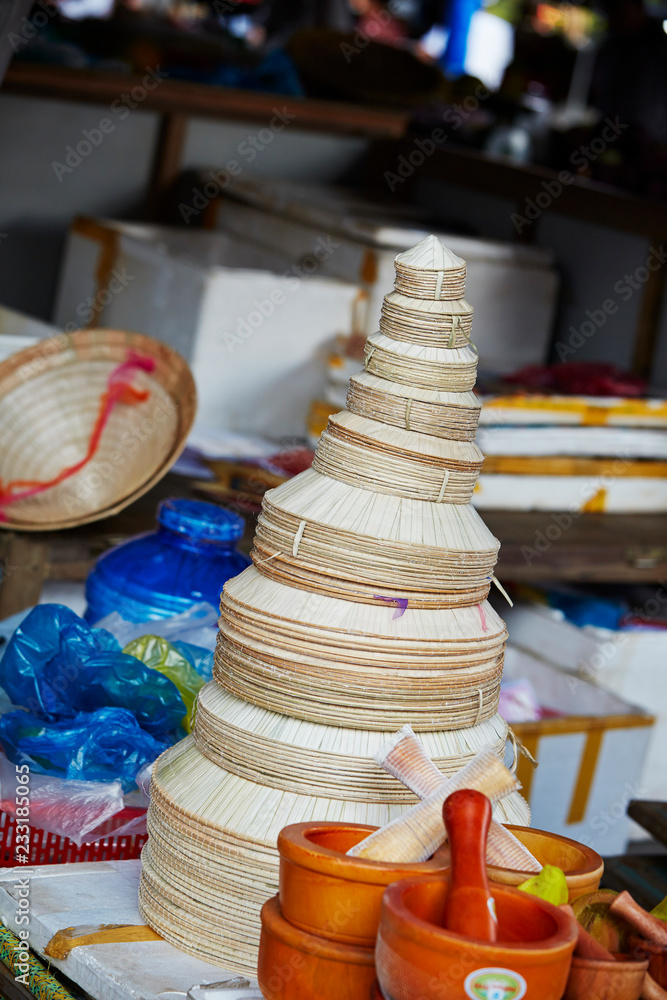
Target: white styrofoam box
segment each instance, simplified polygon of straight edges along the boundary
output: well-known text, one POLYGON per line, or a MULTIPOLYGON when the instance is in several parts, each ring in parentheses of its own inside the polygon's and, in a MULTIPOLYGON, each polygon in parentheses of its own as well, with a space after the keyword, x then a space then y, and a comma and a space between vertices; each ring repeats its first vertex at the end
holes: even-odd
POLYGON ((561 611, 536 604, 518 604, 504 613, 511 640, 514 644, 546 658, 563 670, 632 702, 657 717, 641 777, 642 797, 652 799, 667 799, 667 671, 667 630, 651 629, 639 631, 621 630, 617 631, 590 626, 580 627, 568 621, 561 611))
POLYGON ((12 354, 31 346, 41 340, 57 335, 59 331, 56 327, 22 313, 0 306, 0 361, 4 360, 12 354))
MULTIPOLYGON (((383 296, 394 287, 394 259, 396 254, 423 240, 430 232, 421 225, 401 224, 400 218, 389 223, 370 218, 374 206, 367 205, 365 217, 362 213, 364 203, 355 197, 327 195, 329 190, 301 185, 298 190, 288 187, 288 197, 275 182, 267 195, 260 184, 251 190, 246 180, 243 188, 233 185, 227 190, 246 204, 224 197, 217 200, 217 226, 223 231, 255 242, 269 253, 279 249, 297 263, 323 245, 333 250, 321 266, 320 273, 363 285, 369 295, 365 332, 371 333, 377 330, 383 296)), ((474 308, 472 339, 479 351, 482 367, 506 373, 528 363, 542 363, 546 357, 556 305, 558 279, 550 253, 542 249, 436 232, 441 241, 467 262, 466 298, 474 308)))
POLYGON ((667 508, 667 479, 655 477, 620 476, 613 478, 609 473, 587 476, 512 474, 499 473, 487 474, 482 470, 473 494, 472 503, 479 510, 603 511, 609 513, 664 512, 667 508))
MULTIPOLYGON (((591 846, 602 855, 623 853, 632 825, 625 814, 630 799, 647 797, 641 772, 652 732, 650 715, 615 695, 560 670, 537 655, 508 644, 503 676, 509 680, 529 679, 537 692, 542 706, 557 711, 561 715, 525 723, 512 723, 511 728, 539 762, 536 769, 522 756, 517 771, 532 812, 531 825, 567 836, 591 846)), ((539 650, 549 648, 543 637, 539 650)), ((510 634, 514 644, 515 634, 510 624, 510 634)))
POLYGON ((325 361, 337 335, 349 332, 359 287, 315 274, 302 280, 284 255, 260 253, 240 238, 229 239, 225 234, 86 220, 73 226, 68 239, 55 314, 60 325, 91 323, 91 311, 98 310, 94 325, 142 332, 161 339, 180 352, 190 363, 198 390, 198 423, 244 433, 271 434, 275 439, 303 435, 310 400, 323 389, 325 361))
POLYGON ((0 869, 0 917, 11 931, 27 930, 30 948, 97 1000, 174 1000, 188 996, 200 1000, 262 1000, 255 981, 246 989, 230 989, 230 981, 239 979, 232 973, 186 954, 163 940, 123 943, 95 943, 73 948, 64 959, 55 959, 45 954, 46 945, 58 931, 73 927, 81 933, 91 932, 105 924, 135 926, 144 924, 138 909, 138 892, 141 864, 139 860, 84 862, 33 867, 28 871, 20 867, 0 869), (20 897, 29 899, 29 922, 18 922, 20 897), (217 982, 219 992, 204 991, 199 986, 217 982), (29 879, 29 897, 22 888, 19 880, 29 879))
POLYGON ((554 456, 615 457, 622 456, 624 460, 637 459, 667 459, 667 431, 663 430, 610 427, 584 427, 502 426, 480 427, 477 436, 477 443, 485 455, 518 456, 554 456))

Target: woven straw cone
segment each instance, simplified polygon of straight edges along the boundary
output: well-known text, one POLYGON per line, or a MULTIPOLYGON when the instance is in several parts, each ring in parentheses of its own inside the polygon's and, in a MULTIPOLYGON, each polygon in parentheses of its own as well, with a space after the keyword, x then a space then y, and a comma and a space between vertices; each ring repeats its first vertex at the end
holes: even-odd
POLYGON ((448 300, 461 299, 465 292, 466 268, 465 262, 443 246, 435 236, 429 236, 414 247, 398 255, 395 259, 396 279, 395 286, 397 290, 408 296, 420 299, 448 300))
POLYGON ((442 608, 481 603, 488 594, 499 545, 474 509, 468 505, 428 504, 363 490, 326 478, 311 469, 266 494, 258 525, 252 558, 262 575, 297 588, 365 603, 383 604, 388 598, 407 599, 409 608, 442 608))
POLYGON ((368 372, 361 372, 351 377, 347 397, 347 409, 357 415, 417 432, 457 441, 474 441, 481 409, 481 403, 473 392, 451 392, 414 387, 391 381, 368 372))
POLYGON ((398 618, 391 617, 384 606, 360 604, 294 589, 264 576, 251 567, 225 585, 221 605, 220 633, 213 676, 230 692, 269 709, 312 721, 343 722, 352 728, 377 729, 392 728, 408 715, 419 730, 438 727, 453 729, 474 725, 496 714, 506 634, 504 626, 489 605, 425 611, 408 609, 398 618))
POLYGON ((181 452, 195 416, 196 394, 192 376, 183 358, 165 344, 144 335, 112 330, 86 330, 51 338, 14 355, 0 364, 0 423, 4 429, 0 463, 0 477, 4 483, 16 480, 49 480, 85 456, 109 375, 132 351, 155 360, 154 372, 133 371, 131 384, 150 393, 146 401, 131 406, 120 404, 114 408, 102 433, 97 453, 77 474, 45 492, 4 506, 0 527, 23 530, 53 530, 71 527, 111 516, 138 498, 164 476, 181 452))
MULTIPOLYGON (((463 300, 466 264, 431 238, 396 260, 398 293, 387 296, 380 332, 367 347, 368 370, 352 380, 348 411, 331 417, 312 469, 266 494, 253 550, 254 565, 224 587, 213 681, 201 690, 193 735, 161 756, 155 768, 140 903, 144 919, 175 946, 241 974, 254 975, 263 901, 278 891, 277 835, 285 824, 313 820, 366 823, 380 828, 406 814, 415 794, 372 761, 375 751, 407 720, 420 735, 442 775, 454 775, 486 749, 485 774, 496 773, 505 792, 517 784, 500 764, 506 728, 496 713, 506 634, 503 622, 485 601, 499 546, 469 503, 483 457, 473 441, 480 405, 472 392, 477 358, 469 343, 471 310, 463 300)), ((493 813, 500 822, 529 823, 529 807, 515 790, 497 803, 493 813)))
POLYGON ((478 356, 475 350, 469 346, 449 350, 435 347, 426 347, 393 339, 379 332, 368 337, 364 350, 364 367, 368 371, 387 380, 427 389, 454 392, 466 392, 472 389, 476 381, 478 356))
MULTIPOLYGON (((399 785, 393 777, 377 767, 375 754, 389 734, 309 722, 272 712, 242 701, 224 691, 217 683, 209 682, 200 693, 194 729, 194 741, 201 753, 229 772, 258 783, 265 782, 268 776, 272 787, 311 796, 326 794, 331 799, 394 804, 414 802, 414 791, 399 785)), ((478 726, 454 732, 440 731, 423 735, 437 763, 428 761, 437 773, 439 782, 456 771, 484 747, 491 746, 498 757, 502 754, 507 734, 507 724, 496 715, 478 726)))
POLYGON ((464 299, 454 300, 423 300, 404 295, 399 292, 391 292, 384 298, 380 322, 380 331, 388 337, 429 347, 453 349, 466 346, 470 341, 472 327, 473 309, 464 299))
POLYGON ((470 503, 483 461, 483 455, 473 442, 452 441, 394 427, 344 411, 331 417, 318 445, 312 467, 322 474, 360 488, 391 495, 440 503, 470 503))

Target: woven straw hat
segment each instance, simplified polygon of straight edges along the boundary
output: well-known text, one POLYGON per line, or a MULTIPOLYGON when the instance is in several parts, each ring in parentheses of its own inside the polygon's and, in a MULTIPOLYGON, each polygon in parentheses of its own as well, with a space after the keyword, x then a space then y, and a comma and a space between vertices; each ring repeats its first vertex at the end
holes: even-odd
POLYGON ((110 374, 133 354, 149 360, 153 371, 133 370, 130 384, 148 394, 146 399, 133 405, 115 405, 103 430, 96 454, 81 470, 58 485, 30 497, 2 505, 0 527, 23 530, 53 530, 76 526, 115 514, 147 491, 165 475, 182 450, 195 415, 196 393, 192 375, 184 359, 165 344, 142 334, 111 330, 84 330, 43 341, 14 355, 0 364, 0 425, 3 429, 0 453, 0 477, 2 482, 50 480, 85 457, 110 374))
POLYGON ((408 296, 420 299, 445 299, 449 300, 462 299, 465 291, 466 269, 465 261, 444 246, 435 236, 431 235, 412 248, 400 254, 395 258, 396 280, 395 284, 396 290, 408 296))
POLYGON ((395 598, 411 608, 444 608, 481 602, 488 594, 499 545, 473 507, 462 504, 431 504, 366 490, 325 477, 310 469, 265 495, 252 556, 262 575, 305 590, 377 605, 395 598))
POLYGON ((364 489, 419 500, 441 503, 469 504, 485 456, 473 442, 455 441, 409 431, 343 411, 330 417, 327 428, 322 434, 312 467, 319 473, 364 489))
POLYGON ((476 381, 478 356, 475 350, 469 345, 458 348, 431 347, 394 339, 379 332, 368 337, 364 351, 364 365, 367 371, 389 380, 423 388, 456 392, 465 392, 472 389, 476 381))
POLYGON ((420 344, 426 346, 452 349, 465 346, 470 341, 473 315, 473 307, 463 299, 453 300, 422 300, 394 291, 386 295, 383 302, 379 331, 391 338, 420 344))
POLYGON ((458 441, 472 441, 475 437, 482 404, 473 392, 456 392, 427 389, 388 380, 365 370, 350 377, 346 409, 361 416, 410 430, 458 441))

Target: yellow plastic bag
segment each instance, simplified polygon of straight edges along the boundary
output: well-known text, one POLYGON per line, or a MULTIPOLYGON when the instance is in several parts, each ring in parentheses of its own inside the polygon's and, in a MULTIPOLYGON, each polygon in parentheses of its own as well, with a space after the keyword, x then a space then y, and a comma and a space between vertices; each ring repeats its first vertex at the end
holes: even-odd
POLYGON ((147 635, 133 640, 125 646, 123 652, 137 658, 147 666, 158 671, 170 679, 176 686, 186 706, 186 714, 181 723, 189 734, 191 729, 193 710, 198 693, 205 681, 186 658, 167 640, 159 636, 147 635))

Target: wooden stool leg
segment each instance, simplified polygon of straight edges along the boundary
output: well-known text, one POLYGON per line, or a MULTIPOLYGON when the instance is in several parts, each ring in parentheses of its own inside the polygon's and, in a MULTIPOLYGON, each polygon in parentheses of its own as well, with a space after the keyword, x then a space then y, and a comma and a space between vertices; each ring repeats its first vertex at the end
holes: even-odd
POLYGON ((0 620, 38 603, 47 573, 49 545, 41 536, 34 536, 12 532, 0 532, 0 620))

